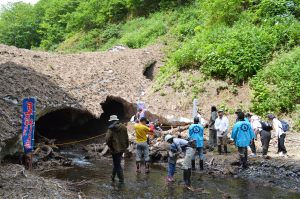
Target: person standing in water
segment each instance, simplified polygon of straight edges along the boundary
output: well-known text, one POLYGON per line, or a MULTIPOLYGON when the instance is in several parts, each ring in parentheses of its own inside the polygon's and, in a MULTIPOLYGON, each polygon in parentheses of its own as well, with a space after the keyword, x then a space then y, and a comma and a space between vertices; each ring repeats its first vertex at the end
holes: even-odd
POLYGON ((238 114, 237 112, 238 117, 238 121, 236 122, 234 126, 231 134, 231 138, 234 140, 235 144, 238 148, 238 150, 240 158, 240 165, 241 163, 243 169, 246 169, 247 167, 247 158, 248 154, 247 152, 247 148, 253 140, 255 137, 255 135, 249 122, 245 120, 245 116, 243 112, 239 112, 238 114))
POLYGON ((179 138, 173 138, 173 136, 169 134, 165 136, 165 141, 170 144, 168 154, 168 172, 167 181, 169 182, 173 182, 175 181, 174 177, 176 166, 177 157, 180 153, 185 152, 186 148, 187 147, 189 142, 187 140, 179 138))
POLYGON ((115 181, 115 176, 117 175, 120 183, 124 183, 124 179, 123 170, 121 166, 121 161, 123 154, 129 146, 129 142, 127 130, 126 126, 124 124, 120 123, 118 117, 115 115, 111 115, 109 121, 109 125, 108 130, 105 137, 106 143, 110 150, 112 155, 113 163, 113 169, 111 179, 112 177, 112 181, 115 181))
POLYGON ((150 172, 150 166, 149 161, 150 163, 149 150, 149 146, 147 142, 147 135, 151 135, 153 134, 153 130, 152 130, 146 125, 147 123, 147 119, 143 117, 143 118, 140 119, 139 123, 136 123, 134 126, 136 137, 136 165, 137 173, 140 173, 141 171, 141 163, 144 159, 145 163, 145 172, 148 173, 150 172))
POLYGON ((194 155, 191 162, 192 166, 192 170, 195 170, 195 157, 197 154, 199 157, 199 166, 200 170, 203 170, 204 168, 204 162, 203 164, 204 158, 203 150, 204 146, 204 130, 203 126, 199 123, 199 119, 200 118, 196 117, 194 119, 194 124, 190 125, 189 130, 189 138, 196 141, 196 152, 195 156, 194 155))

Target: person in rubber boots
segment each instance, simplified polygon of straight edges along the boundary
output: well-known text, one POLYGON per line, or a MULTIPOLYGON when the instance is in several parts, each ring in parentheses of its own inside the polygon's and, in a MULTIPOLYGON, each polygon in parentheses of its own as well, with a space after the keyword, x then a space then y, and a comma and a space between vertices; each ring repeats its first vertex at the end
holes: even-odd
POLYGON ((204 145, 204 130, 203 126, 199 123, 200 119, 199 117, 195 117, 194 120, 194 124, 190 125, 189 130, 189 138, 196 141, 196 150, 195 155, 191 161, 192 166, 192 170, 195 170, 195 156, 198 155, 200 160, 199 159, 199 164, 200 170, 201 170, 205 169, 203 168, 204 164, 203 165, 204 157, 203 151, 204 145))
POLYGON ((177 157, 180 153, 185 152, 186 148, 188 145, 188 141, 184 139, 179 138, 175 138, 171 135, 169 134, 165 136, 165 141, 169 143, 170 145, 168 153, 168 172, 167 181, 170 182, 174 182, 174 173, 175 173, 177 157))
POLYGON ((127 130, 126 126, 124 124, 120 123, 118 117, 115 115, 111 115, 109 121, 109 125, 108 130, 105 137, 106 143, 110 150, 112 155, 113 162, 112 181, 114 181, 116 175, 118 176, 119 180, 120 183, 124 183, 124 179, 123 170, 121 166, 121 161, 123 154, 127 149, 129 145, 129 142, 127 130))
POLYGON ((242 168, 246 169, 247 167, 247 157, 248 153, 247 152, 247 148, 253 140, 255 137, 255 135, 253 131, 249 122, 245 120, 245 116, 243 112, 239 112, 238 115, 238 122, 236 122, 234 126, 232 131, 231 138, 234 140, 235 144, 238 148, 238 150, 240 158, 240 162, 242 166, 242 168))
POLYGON ((229 126, 229 122, 228 118, 224 115, 224 111, 222 109, 218 111, 218 117, 215 122, 215 128, 217 131, 217 138, 218 152, 220 156, 222 153, 222 144, 224 147, 224 151, 227 155, 228 152, 227 147, 227 137, 229 126))

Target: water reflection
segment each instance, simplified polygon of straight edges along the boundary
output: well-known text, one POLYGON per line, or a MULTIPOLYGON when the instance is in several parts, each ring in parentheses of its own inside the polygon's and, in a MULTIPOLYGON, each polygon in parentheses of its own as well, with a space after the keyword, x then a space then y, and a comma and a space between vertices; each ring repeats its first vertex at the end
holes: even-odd
POLYGON ((234 198, 251 199, 268 198, 300 198, 300 194, 285 191, 275 188, 262 186, 251 181, 229 178, 223 178, 204 176, 198 173, 192 176, 192 185, 197 190, 193 192, 183 188, 182 183, 182 171, 177 169, 176 178, 176 182, 172 184, 167 184, 165 179, 166 175, 166 169, 158 166, 152 166, 150 175, 142 173, 137 175, 135 171, 135 161, 127 161, 124 163, 125 185, 120 185, 117 183, 112 183, 110 178, 112 165, 111 161, 103 160, 99 160, 90 165, 78 167, 62 171, 57 171, 43 174, 45 175, 43 176, 54 177, 65 180, 78 181, 87 180, 91 180, 90 183, 81 185, 78 188, 89 197, 96 198, 110 198, 114 199, 119 198, 147 198, 151 199, 172 198, 225 198, 229 197, 234 198))

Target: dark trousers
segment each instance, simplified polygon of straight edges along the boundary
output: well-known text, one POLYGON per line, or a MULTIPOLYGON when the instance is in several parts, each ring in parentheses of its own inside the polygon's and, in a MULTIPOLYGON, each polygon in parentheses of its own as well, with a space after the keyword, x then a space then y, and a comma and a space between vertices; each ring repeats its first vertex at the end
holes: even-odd
POLYGON ((240 162, 243 167, 246 167, 247 165, 247 155, 248 157, 247 147, 238 147, 238 150, 240 158, 240 162))
POLYGON ((256 150, 255 141, 254 138, 250 144, 250 146, 252 153, 256 154, 256 150))
POLYGON ((123 181, 124 180, 122 167, 121 166, 121 162, 123 153, 121 152, 119 153, 113 153, 112 155, 113 163, 113 167, 112 176, 113 178, 117 175, 120 181, 123 181))
POLYGON ((271 132, 263 130, 260 133, 261 140, 262 146, 262 153, 263 155, 267 155, 270 141, 271 139, 271 132))
POLYGON ((216 147, 217 145, 217 131, 212 129, 209 129, 209 147, 212 148, 216 147))
POLYGON ((284 154, 288 152, 287 151, 285 147, 285 140, 286 134, 282 134, 278 139, 278 152, 283 152, 284 154))

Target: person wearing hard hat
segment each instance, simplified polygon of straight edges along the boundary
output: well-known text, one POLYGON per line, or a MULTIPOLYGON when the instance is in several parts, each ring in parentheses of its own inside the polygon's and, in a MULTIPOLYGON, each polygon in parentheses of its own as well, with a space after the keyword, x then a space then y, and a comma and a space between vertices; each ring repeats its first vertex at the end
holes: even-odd
POLYGON ((165 140, 167 142, 172 145, 170 147, 171 157, 169 153, 169 159, 168 179, 166 179, 170 182, 174 181, 174 176, 176 165, 176 154, 183 152, 185 153, 184 159, 182 167, 183 167, 183 177, 184 183, 187 188, 190 188, 191 184, 192 167, 191 163, 192 159, 195 154, 195 149, 196 145, 195 144, 195 140, 188 141, 180 138, 175 138, 174 139, 172 135, 166 135, 165 140), (175 159, 173 155, 175 151, 175 159))
POLYGON ((170 182, 174 182, 174 175, 176 167, 176 163, 178 154, 185 151, 185 150, 188 145, 188 141, 184 139, 178 138, 173 138, 173 136, 169 134, 165 136, 165 141, 169 143, 170 145, 169 151, 168 154, 168 172, 167 181, 170 182))

